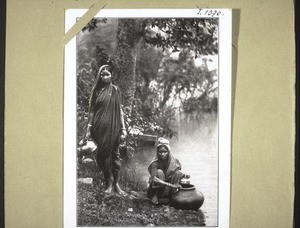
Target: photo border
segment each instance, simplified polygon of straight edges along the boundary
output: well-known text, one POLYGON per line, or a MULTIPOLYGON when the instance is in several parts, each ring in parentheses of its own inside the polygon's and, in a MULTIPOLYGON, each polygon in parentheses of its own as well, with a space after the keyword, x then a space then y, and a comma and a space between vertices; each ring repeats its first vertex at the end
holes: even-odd
MULTIPOLYGON (((230 176, 231 164, 231 44, 232 28, 231 9, 203 9, 206 10, 221 10, 222 14, 218 16, 219 20, 219 38, 218 43, 219 47, 218 56, 218 88, 219 92, 218 101, 218 174, 218 226, 211 227, 229 227, 230 217, 230 186, 231 180, 230 176)), ((76 212, 77 214, 76 196, 77 192, 76 189, 76 156, 74 156, 76 149, 76 77, 74 78, 76 74, 76 36, 71 39, 71 41, 65 45, 65 64, 64 87, 64 168, 63 187, 64 195, 63 199, 64 203, 64 228, 77 227, 76 212)), ((94 17, 121 18, 155 17, 164 18, 206 18, 198 15, 199 9, 103 9, 94 17)), ((75 10, 67 10, 65 17, 65 32, 69 31, 70 28, 76 24, 76 18, 81 17, 88 11, 77 9, 75 10)))

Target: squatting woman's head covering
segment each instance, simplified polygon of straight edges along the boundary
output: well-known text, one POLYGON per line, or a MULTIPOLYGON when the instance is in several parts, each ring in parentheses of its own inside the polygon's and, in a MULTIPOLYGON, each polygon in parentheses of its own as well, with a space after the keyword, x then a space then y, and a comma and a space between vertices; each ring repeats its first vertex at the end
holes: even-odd
POLYGON ((164 138, 160 137, 157 142, 157 152, 160 147, 165 147, 170 153, 170 144, 169 140, 164 138))

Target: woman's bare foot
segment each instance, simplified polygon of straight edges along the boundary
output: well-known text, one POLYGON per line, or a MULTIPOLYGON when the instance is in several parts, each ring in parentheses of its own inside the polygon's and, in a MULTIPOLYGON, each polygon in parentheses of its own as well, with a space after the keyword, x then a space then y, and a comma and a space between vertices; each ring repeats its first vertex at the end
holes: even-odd
POLYGON ((155 193, 151 200, 153 204, 158 205, 159 204, 157 195, 155 193))
POLYGON ((112 192, 112 186, 110 186, 107 188, 106 189, 104 192, 104 193, 109 194, 113 193, 112 192))
POLYGON ((114 189, 115 190, 117 194, 124 196, 128 195, 120 188, 120 187, 118 183, 116 183, 114 189))
POLYGON ((104 192, 107 194, 111 194, 113 189, 112 181, 111 180, 107 180, 106 183, 106 188, 104 192))

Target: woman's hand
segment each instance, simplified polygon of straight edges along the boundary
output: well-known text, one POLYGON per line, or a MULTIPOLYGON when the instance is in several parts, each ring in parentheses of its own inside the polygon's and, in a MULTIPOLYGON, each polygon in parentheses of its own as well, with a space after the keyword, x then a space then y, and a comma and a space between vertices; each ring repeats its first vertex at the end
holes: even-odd
POLYGON ((176 184, 170 184, 170 187, 173 189, 179 189, 181 186, 182 185, 176 184))
POLYGON ((89 140, 91 138, 91 134, 90 131, 87 131, 85 138, 85 140, 89 140))
POLYGON ((184 174, 183 173, 182 178, 189 179, 190 177, 190 175, 184 174))
POLYGON ((120 140, 122 143, 124 141, 127 135, 126 129, 122 129, 121 131, 120 140))

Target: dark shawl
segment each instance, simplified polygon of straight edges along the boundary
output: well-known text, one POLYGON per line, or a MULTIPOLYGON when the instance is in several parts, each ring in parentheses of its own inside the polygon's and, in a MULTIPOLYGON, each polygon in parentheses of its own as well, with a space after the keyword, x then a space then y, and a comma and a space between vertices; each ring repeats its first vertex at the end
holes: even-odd
POLYGON ((105 84, 100 80, 100 73, 103 67, 101 67, 98 74, 95 85, 92 91, 89 108, 94 114, 92 122, 91 135, 92 139, 97 143, 98 149, 98 156, 105 158, 109 157, 115 147, 118 143, 119 134, 121 126, 121 97, 120 90, 110 82, 111 83, 105 84))
POLYGON ((148 168, 149 173, 152 173, 150 172, 153 166, 155 166, 159 169, 160 169, 164 172, 166 179, 166 181, 171 178, 175 171, 176 172, 177 170, 181 170, 181 165, 178 159, 174 158, 171 154, 169 147, 165 145, 159 145, 157 148, 157 153, 160 146, 163 146, 168 149, 169 153, 168 154, 168 158, 166 162, 163 162, 159 160, 157 154, 153 161, 151 162, 148 168))

